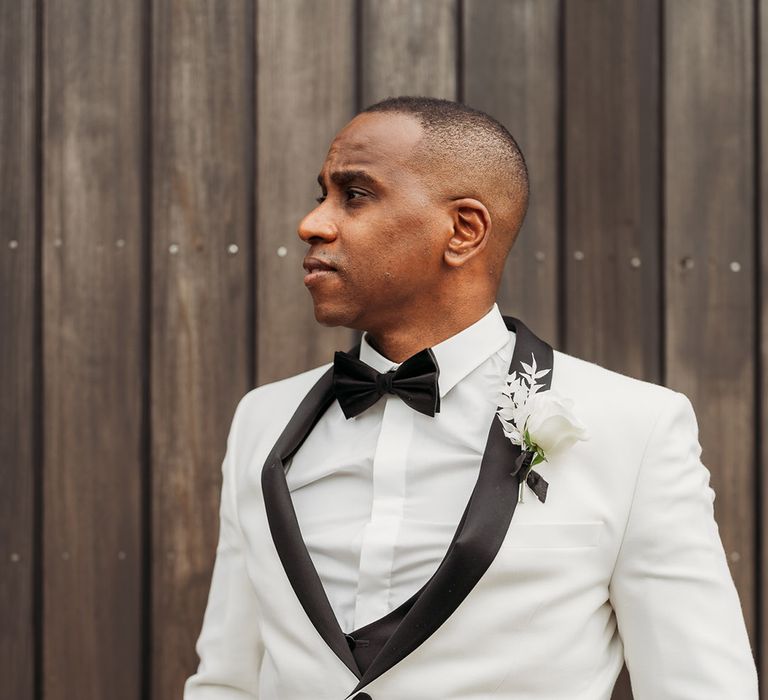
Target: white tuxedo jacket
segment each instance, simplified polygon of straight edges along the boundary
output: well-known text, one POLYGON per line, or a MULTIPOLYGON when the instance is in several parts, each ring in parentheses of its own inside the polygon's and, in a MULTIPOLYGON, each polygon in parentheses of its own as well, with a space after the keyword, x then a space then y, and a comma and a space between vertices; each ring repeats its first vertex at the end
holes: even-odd
POLYGON ((535 355, 539 368, 551 367, 546 386, 572 399, 591 437, 535 468, 550 486, 545 503, 528 492, 525 504, 517 506, 518 476, 509 473, 521 449, 504 437, 499 420, 493 420, 477 482, 443 561, 425 586, 391 614, 345 639, 302 540, 282 468, 333 399, 330 364, 254 389, 241 399, 234 416, 223 463, 219 540, 207 607, 196 647, 201 665, 185 684, 185 700, 466 700, 608 700, 624 659, 630 672, 635 700, 757 700, 757 677, 739 601, 713 515, 714 494, 701 455, 693 406, 684 394, 620 374, 550 348, 518 319, 504 317, 516 339, 510 372, 535 355), (355 660, 369 642, 375 651, 362 672, 355 660))

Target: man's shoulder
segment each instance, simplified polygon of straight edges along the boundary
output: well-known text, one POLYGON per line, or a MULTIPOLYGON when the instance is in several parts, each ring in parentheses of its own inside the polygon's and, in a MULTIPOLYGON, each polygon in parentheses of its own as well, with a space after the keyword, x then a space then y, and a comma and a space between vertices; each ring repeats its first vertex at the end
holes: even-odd
MULTIPOLYGON (((595 464, 602 464, 608 471, 621 477, 621 484, 635 483, 635 472, 658 425, 687 429, 696 424, 695 412, 691 401, 685 394, 655 382, 641 379, 567 353, 555 351, 552 381, 552 388, 573 402, 573 410, 591 435, 586 448, 606 456, 606 460, 597 460, 595 464), (630 471, 617 469, 618 464, 624 464, 630 471), (632 459, 623 458, 634 454, 632 459)), ((666 432, 668 438, 672 433, 666 432)))
POLYGON ((552 386, 560 392, 577 400, 596 402, 605 407, 614 407, 619 410, 653 411, 680 396, 680 393, 657 382, 643 379, 611 369, 595 362, 555 349, 552 382, 552 386))
POLYGON ((245 394, 240 401, 239 411, 251 416, 256 412, 264 418, 268 417, 280 421, 286 413, 289 417, 312 387, 334 363, 326 363, 294 375, 262 384, 252 389, 245 394))

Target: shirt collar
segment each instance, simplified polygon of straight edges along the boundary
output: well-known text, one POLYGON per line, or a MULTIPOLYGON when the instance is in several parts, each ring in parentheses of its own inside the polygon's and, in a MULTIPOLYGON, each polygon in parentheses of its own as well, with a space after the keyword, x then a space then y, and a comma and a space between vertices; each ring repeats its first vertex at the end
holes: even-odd
MULTIPOLYGON (((433 346, 432 350, 439 366, 439 390, 441 398, 461 380, 488 358, 505 346, 510 339, 510 333, 495 302, 492 309, 482 318, 450 337, 433 346)), ((366 331, 361 338, 359 359, 382 373, 398 367, 402 363, 394 363, 374 349, 369 343, 366 331)))

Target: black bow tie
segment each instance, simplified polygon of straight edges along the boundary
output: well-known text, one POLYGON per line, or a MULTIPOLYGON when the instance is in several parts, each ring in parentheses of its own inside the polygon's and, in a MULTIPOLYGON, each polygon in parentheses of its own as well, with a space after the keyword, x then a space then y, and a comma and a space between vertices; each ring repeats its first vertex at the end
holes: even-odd
POLYGON ((395 370, 384 373, 380 373, 349 353, 338 351, 334 355, 333 389, 345 416, 348 419, 360 413, 377 402, 384 393, 396 394, 415 410, 433 417, 440 409, 440 399, 438 387, 439 368, 435 356, 430 348, 426 348, 406 360, 395 370))

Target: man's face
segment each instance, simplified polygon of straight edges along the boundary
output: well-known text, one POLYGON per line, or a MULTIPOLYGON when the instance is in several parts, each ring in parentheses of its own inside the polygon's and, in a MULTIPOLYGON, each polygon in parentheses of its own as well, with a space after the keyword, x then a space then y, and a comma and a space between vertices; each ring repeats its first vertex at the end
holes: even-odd
POLYGON ((303 280, 313 298, 315 317, 322 325, 341 325, 362 330, 378 330, 397 324, 407 317, 412 321, 429 306, 430 297, 437 293, 443 273, 443 249, 453 227, 449 213, 437 204, 437 196, 424 177, 407 163, 422 135, 422 127, 414 117, 395 113, 362 113, 339 132, 331 145, 318 178, 323 193, 318 205, 299 223, 298 234, 309 246, 304 265, 308 273, 303 280), (333 269, 317 269, 317 261, 330 265, 333 269))

